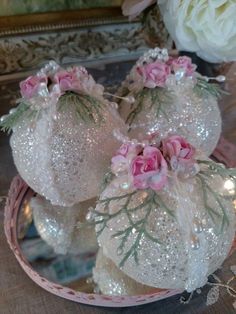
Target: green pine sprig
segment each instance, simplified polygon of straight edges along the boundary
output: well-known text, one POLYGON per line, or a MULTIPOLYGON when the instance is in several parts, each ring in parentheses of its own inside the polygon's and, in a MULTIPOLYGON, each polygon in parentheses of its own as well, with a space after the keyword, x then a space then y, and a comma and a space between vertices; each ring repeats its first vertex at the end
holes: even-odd
POLYGON ((229 220, 222 201, 225 198, 230 197, 226 195, 220 195, 209 185, 208 181, 213 175, 217 174, 223 179, 229 178, 233 181, 236 187, 236 169, 225 168, 222 164, 219 164, 212 161, 204 160, 198 160, 198 164, 205 166, 196 176, 200 183, 202 188, 204 207, 207 213, 215 225, 220 219, 220 232, 223 232, 224 228, 229 225, 229 220), (209 205, 209 196, 211 196, 216 202, 218 204, 221 211, 221 214, 214 209, 214 208, 209 205))
POLYGON ((207 82, 204 78, 199 77, 198 76, 196 85, 194 87, 194 91, 199 95, 202 97, 207 97, 210 95, 216 98, 221 98, 223 94, 224 95, 228 95, 229 93, 225 91, 221 88, 219 84, 207 82))
POLYGON ((10 132, 14 126, 16 126, 22 119, 26 118, 30 119, 36 115, 38 111, 30 109, 30 105, 24 102, 21 102, 13 113, 8 114, 3 121, 0 122, 0 126, 1 130, 5 132, 10 133, 10 132))
MULTIPOLYGON (((75 106, 78 119, 87 122, 100 123, 104 121, 103 113, 103 109, 104 105, 98 100, 94 97, 89 95, 82 94, 78 94, 71 92, 69 92, 62 96, 61 96, 58 102, 58 111, 62 110, 66 107, 75 106)), ((29 119, 33 119, 38 120, 40 110, 33 109, 31 105, 23 101, 21 101, 16 109, 13 113, 7 115, 0 123, 0 129, 5 132, 10 133, 14 126, 15 126, 21 121, 25 118, 31 120, 29 119)))
MULTIPOLYGON (((125 215, 127 217, 128 223, 121 229, 113 233, 111 237, 119 239, 119 244, 117 248, 117 254, 121 256, 121 258, 119 266, 122 267, 129 258, 134 258, 135 262, 139 263, 139 249, 141 240, 144 237, 157 244, 162 245, 161 240, 151 235, 148 229, 148 224, 150 215, 154 209, 158 208, 164 211, 175 220, 175 212, 167 206, 160 196, 154 191, 150 189, 146 189, 147 194, 142 203, 134 207, 131 205, 133 199, 138 191, 134 191, 124 195, 101 199, 98 203, 102 204, 104 207, 104 211, 102 212, 95 210, 91 210, 95 221, 86 223, 98 225, 97 237, 99 237, 105 229, 109 227, 109 222, 113 219, 121 215, 125 215), (116 201, 122 201, 119 210, 114 213, 109 213, 109 206, 116 201), (131 214, 141 212, 139 220, 134 221, 131 214), (133 240, 132 245, 128 247, 127 243, 131 236, 133 240)), ((227 169, 220 164, 218 164, 212 161, 198 160, 198 163, 203 166, 199 173, 195 176, 200 183, 204 204, 204 208, 206 212, 212 220, 215 225, 220 225, 219 234, 229 225, 229 219, 224 206, 223 199, 227 197, 220 194, 212 189, 208 181, 213 174, 217 174, 224 178, 232 178, 236 185, 236 169, 227 169), (220 208, 220 212, 218 212, 210 202, 213 198, 220 208)), ((108 181, 109 183, 112 178, 109 172, 108 181)))
POLYGON ((71 92, 69 92, 64 95, 60 97, 58 104, 59 111, 64 109, 64 108, 72 105, 75 107, 77 116, 79 120, 86 122, 100 123, 104 121, 103 112, 104 105, 97 99, 95 97, 85 94, 79 94, 71 92))
POLYGON ((202 172, 208 175, 212 175, 217 174, 223 179, 230 178, 234 183, 236 187, 236 168, 226 168, 223 164, 208 160, 198 160, 199 165, 203 165, 208 166, 202 172))
POLYGON ((156 118, 158 118, 161 113, 168 119, 168 117, 165 111, 165 106, 169 104, 171 102, 172 98, 172 97, 166 89, 157 87, 152 89, 146 88, 145 88, 139 92, 135 95, 136 102, 132 105, 131 110, 125 122, 131 126, 138 115, 144 110, 145 102, 150 102, 150 105, 148 109, 150 109, 154 107, 155 109, 156 118))
POLYGON ((120 243, 117 249, 118 255, 123 255, 119 266, 122 267, 128 259, 128 258, 133 257, 136 263, 138 263, 139 258, 138 256, 141 238, 146 237, 151 241, 161 245, 162 244, 160 240, 152 236, 149 231, 147 225, 150 215, 154 209, 159 208, 165 210, 170 216, 174 218, 175 216, 174 212, 169 208, 165 204, 159 195, 152 190, 148 188, 146 197, 141 204, 135 207, 131 206, 132 199, 138 192, 136 191, 120 196, 103 199, 98 202, 104 204, 105 212, 99 212, 95 210, 92 212, 95 216, 95 224, 100 226, 97 232, 97 236, 99 237, 107 226, 109 221, 120 215, 126 215, 129 225, 123 229, 119 230, 112 235, 113 238, 119 238, 120 243), (123 204, 117 212, 110 214, 108 210, 110 203, 119 200, 124 200, 123 204), (140 211, 145 214, 141 219, 137 221, 133 221, 132 217, 132 213, 136 212, 140 211), (126 244, 131 235, 136 237, 131 247, 127 248, 126 244))
POLYGON ((220 198, 221 198, 210 186, 207 181, 208 177, 206 174, 204 177, 204 175, 200 173, 196 175, 201 184, 203 197, 204 204, 204 208, 207 213, 215 225, 217 224, 217 220, 221 220, 220 225, 221 225, 220 230, 221 234, 222 233, 225 227, 229 225, 229 221, 224 207, 222 203, 220 198), (222 214, 221 214, 214 209, 214 208, 209 205, 209 196, 212 196, 218 204, 221 210, 222 214))
POLYGON ((105 174, 103 177, 100 189, 100 193, 102 193, 111 182, 114 178, 115 176, 112 172, 111 170, 106 173, 105 174))

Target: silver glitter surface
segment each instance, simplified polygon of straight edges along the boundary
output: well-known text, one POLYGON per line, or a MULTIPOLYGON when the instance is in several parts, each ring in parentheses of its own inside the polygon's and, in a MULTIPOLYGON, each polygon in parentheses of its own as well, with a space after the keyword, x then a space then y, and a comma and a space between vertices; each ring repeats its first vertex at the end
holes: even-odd
POLYGON ((114 128, 125 130, 125 126, 115 109, 107 106, 103 112, 105 122, 101 123, 84 122, 78 119, 74 106, 64 106, 64 110, 57 113, 57 117, 55 120, 55 108, 52 106, 46 110, 42 110, 37 121, 34 121, 27 118, 21 121, 13 130, 10 142, 12 148, 14 161, 19 173, 29 186, 35 191, 49 200, 55 205, 68 206, 90 199, 98 195, 101 182, 104 174, 109 166, 111 157, 119 146, 121 144, 111 135, 114 128))
MULTIPOLYGON (((159 244, 142 235, 138 250, 138 265, 131 254, 122 268, 123 272, 138 282, 150 286, 161 288, 184 289, 190 292, 202 286, 206 283, 208 275, 220 267, 229 252, 235 232, 235 217, 232 199, 225 199, 219 196, 220 201, 223 205, 229 222, 221 232, 222 209, 212 194, 207 195, 208 199, 208 204, 217 214, 214 223, 204 208, 203 192, 198 179, 194 178, 183 181, 170 179, 167 187, 158 193, 167 207, 174 211, 175 218, 166 212, 165 208, 154 205, 147 222, 148 232, 162 243, 159 244)), ((99 245, 103 248, 103 252, 118 266, 124 255, 134 243, 137 236, 136 229, 131 233, 126 242, 123 250, 119 251, 120 238, 112 235, 127 228, 130 224, 128 217, 124 212, 107 222, 107 226, 98 238, 99 245)), ((114 180, 105 190, 101 196, 102 199, 123 195, 130 191, 120 189, 114 180)), ((125 199, 111 201, 108 209, 101 203, 97 205, 96 210, 102 212, 116 213, 124 203, 125 199)), ((224 183, 220 177, 209 178, 209 186, 217 193, 223 193, 223 187, 224 183)), ((144 202, 146 191, 138 191, 132 199, 130 207, 134 208, 144 202)), ((147 209, 143 208, 135 212, 131 215, 134 223, 144 218, 147 209)), ((95 228, 99 232, 99 224, 95 228)))
POLYGON ((95 204, 95 200, 87 201, 67 208, 58 206, 54 206, 44 198, 39 195, 31 199, 30 204, 33 214, 34 223, 38 232, 43 240, 54 249, 55 252, 59 254, 65 254, 69 253, 76 254, 82 254, 96 251, 97 245, 96 237, 94 227, 90 226, 81 229, 79 226, 80 223, 84 223, 86 220, 86 215, 90 206, 95 204))
POLYGON ((158 291, 158 289, 141 284, 129 277, 124 273, 108 258, 103 254, 102 249, 99 249, 96 260, 96 265, 93 270, 93 281, 97 284, 99 289, 103 294, 108 295, 137 295, 142 294, 154 293, 158 291))
MULTIPOLYGON (((133 138, 139 138, 143 135, 149 132, 154 132, 158 131, 161 137, 165 137, 168 133, 176 133, 185 137, 194 146, 201 149, 208 157, 211 154, 216 146, 220 136, 222 123, 221 116, 216 99, 210 95, 203 97, 193 92, 192 84, 182 83, 184 84, 175 85, 169 89, 170 96, 173 98, 167 103, 162 102, 161 107, 165 113, 160 112, 157 118, 156 114, 157 110, 156 106, 150 106, 152 100, 146 98, 145 103, 141 112, 137 114, 131 126, 133 128, 129 135, 133 138)), ((125 121, 134 105, 131 105, 123 101, 120 105, 120 112, 125 121)))

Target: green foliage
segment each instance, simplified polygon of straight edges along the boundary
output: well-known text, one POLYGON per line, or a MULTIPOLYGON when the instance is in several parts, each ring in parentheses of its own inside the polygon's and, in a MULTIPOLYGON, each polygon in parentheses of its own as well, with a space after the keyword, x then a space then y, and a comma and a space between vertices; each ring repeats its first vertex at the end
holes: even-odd
POLYGON ((100 101, 93 97, 89 95, 83 94, 78 94, 71 92, 69 92, 64 95, 60 97, 58 104, 59 111, 62 111, 63 109, 64 108, 72 105, 75 106, 76 112, 78 119, 83 121, 86 122, 100 123, 104 121, 103 112, 103 105, 100 101))
POLYGON ((106 187, 110 184, 114 177, 114 174, 110 171, 109 171, 103 176, 102 185, 101 183, 100 193, 105 190, 106 187))
POLYGON ((221 218, 221 225, 220 232, 222 232, 225 226, 229 224, 228 218, 223 205, 218 194, 214 191, 212 189, 208 183, 207 181, 208 177, 203 174, 197 174, 197 178, 198 178, 201 184, 203 197, 204 204, 204 208, 214 223, 215 224, 216 224, 216 220, 220 220, 221 218), (222 212, 221 216, 214 208, 209 205, 208 200, 208 199, 210 195, 215 199, 219 206, 222 212))
POLYGON ((203 78, 197 78, 197 83, 194 88, 194 91, 202 97, 207 97, 210 95, 216 98, 221 98, 223 94, 228 94, 226 91, 222 90, 219 84, 213 83, 209 83, 203 78))
POLYGON ((150 104, 148 109, 155 108, 156 116, 157 119, 161 113, 165 115, 167 119, 169 119, 168 118, 165 112, 165 106, 169 104, 171 102, 172 98, 170 94, 166 89, 157 87, 152 89, 146 88, 139 92, 135 95, 134 96, 136 100, 134 104, 132 105, 131 110, 127 118, 126 123, 127 123, 131 126, 134 121, 139 114, 144 110, 145 106, 145 102, 149 102, 150 104))
POLYGON ((166 206, 159 195, 154 191, 148 188, 147 195, 141 204, 135 207, 131 207, 132 198, 139 192, 137 191, 120 196, 108 198, 99 201, 99 203, 103 204, 106 212, 99 212, 95 210, 92 212, 95 216, 95 224, 100 226, 97 234, 98 238, 106 227, 109 221, 120 215, 126 215, 129 223, 124 229, 118 231, 113 234, 112 237, 119 238, 120 242, 117 252, 120 255, 122 255, 122 259, 119 266, 122 267, 125 263, 129 257, 133 257, 138 264, 138 254, 141 238, 145 237, 154 242, 158 244, 162 244, 160 240, 152 236, 149 231, 147 225, 149 221, 149 217, 153 210, 160 207, 160 210, 165 210, 168 214, 174 218, 174 212, 166 206), (110 214, 108 209, 110 204, 114 201, 118 200, 122 200, 124 201, 119 210, 112 214, 110 214), (131 214, 139 211, 143 212, 142 213, 142 218, 137 221, 134 221, 131 214), (135 234, 135 239, 132 245, 127 250, 126 245, 128 240, 131 235, 134 236, 135 234))
POLYGON ((22 103, 21 102, 13 113, 7 115, 4 120, 0 122, 0 126, 1 130, 5 132, 10 133, 10 132, 14 126, 18 124, 23 118, 29 118, 29 119, 36 114, 36 111, 31 110, 29 105, 23 102, 22 103))
POLYGON ((204 165, 208 166, 207 169, 204 169, 204 173, 208 175, 208 176, 212 175, 217 174, 223 179, 225 179, 230 178, 234 183, 236 186, 236 168, 226 168, 223 164, 217 163, 213 161, 207 160, 198 160, 198 163, 204 165))
POLYGON ((234 183, 236 187, 236 169, 228 169, 223 166, 212 161, 199 160, 198 163, 207 166, 207 168, 201 171, 196 175, 201 185, 202 189, 204 204, 205 209, 207 213, 214 223, 216 224, 217 220, 221 220, 221 225, 220 232, 222 232, 225 227, 229 225, 229 221, 222 201, 225 197, 226 198, 230 197, 226 195, 221 195, 212 189, 208 182, 212 175, 218 175, 224 180, 231 178, 234 183), (209 196, 211 196, 216 202, 221 210, 221 214, 219 213, 213 208, 209 204, 209 196))
MULTIPOLYGON (((103 104, 95 98, 89 95, 78 94, 70 92, 60 97, 58 104, 58 110, 62 112, 65 107, 75 106, 76 112, 78 119, 85 122, 100 123, 104 121, 103 112, 103 104)), ((0 123, 0 127, 2 131, 10 133, 13 127, 19 123, 23 118, 29 119, 33 119, 37 120, 39 116, 40 110, 32 109, 31 105, 24 102, 21 102, 13 113, 7 115, 4 120, 0 123)))
MULTIPOLYGON (((104 212, 100 212, 96 210, 92 210, 93 217, 95 217, 95 223, 98 227, 97 236, 99 237, 105 229, 109 227, 109 222, 113 219, 121 215, 126 215, 128 222, 123 229, 116 231, 111 237, 119 239, 119 245, 117 249, 117 254, 122 256, 119 267, 122 267, 128 259, 132 257, 138 264, 139 260, 139 256, 138 256, 141 238, 145 237, 154 242, 160 245, 162 245, 161 241, 150 234, 148 228, 148 224, 150 215, 154 209, 158 208, 165 211, 171 217, 175 218, 175 214, 173 210, 169 208, 159 195, 154 191, 150 189, 146 189, 147 194, 141 204, 140 204, 135 207, 132 206, 132 201, 138 191, 119 196, 115 196, 110 198, 106 198, 99 201, 104 207, 104 212), (109 213, 109 208, 113 201, 121 201, 121 207, 114 213, 109 213), (136 217, 140 216, 140 219, 135 221, 132 214, 140 212, 136 217), (127 243, 130 237, 132 237, 133 241, 131 246, 127 247, 127 243)), ((219 232, 220 234, 229 224, 229 219, 225 210, 223 200, 230 196, 224 196, 213 190, 209 182, 213 174, 218 174, 224 179, 231 178, 236 185, 236 169, 226 169, 223 166, 212 161, 199 160, 198 163, 203 166, 201 171, 195 176, 200 183, 205 210, 216 226, 220 225, 219 232), (214 206, 210 205, 210 199, 215 201, 218 205, 221 212, 215 210, 214 206)))

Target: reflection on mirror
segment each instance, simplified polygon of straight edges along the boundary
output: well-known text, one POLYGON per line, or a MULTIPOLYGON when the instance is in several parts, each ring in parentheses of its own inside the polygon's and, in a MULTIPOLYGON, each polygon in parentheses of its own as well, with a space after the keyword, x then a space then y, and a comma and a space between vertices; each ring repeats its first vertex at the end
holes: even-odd
POLYGON ((36 195, 29 200, 23 202, 18 217, 18 238, 23 254, 29 262, 34 270, 44 277, 51 281, 71 288, 78 291, 87 292, 94 292, 94 285, 90 279, 95 262, 97 249, 98 249, 95 234, 94 228, 83 228, 80 224, 84 222, 86 217, 87 209, 95 204, 95 199, 84 202, 70 208, 64 208, 52 205, 44 198, 36 195))
POLYGON ((99 251, 95 233, 94 225, 89 226, 88 209, 95 206, 96 199, 92 199, 67 208, 58 206, 54 206, 44 198, 38 195, 34 196, 23 202, 19 212, 17 229, 18 233, 18 240, 23 254, 33 269, 43 277, 54 283, 73 289, 73 290, 88 293, 99 293, 107 295, 133 295, 157 293, 162 290, 156 288, 147 286, 137 282, 123 273, 111 260, 104 255, 100 247, 99 251))

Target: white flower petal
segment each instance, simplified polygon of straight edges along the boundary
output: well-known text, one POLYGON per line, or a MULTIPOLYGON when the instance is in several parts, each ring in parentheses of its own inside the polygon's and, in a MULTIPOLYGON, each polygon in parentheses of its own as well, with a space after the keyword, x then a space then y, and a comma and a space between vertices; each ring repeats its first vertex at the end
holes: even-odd
POLYGON ((178 49, 187 51, 196 52, 199 57, 211 62, 236 61, 236 5, 235 1, 229 0, 164 0, 159 0, 158 3, 167 29, 175 42, 178 49))

